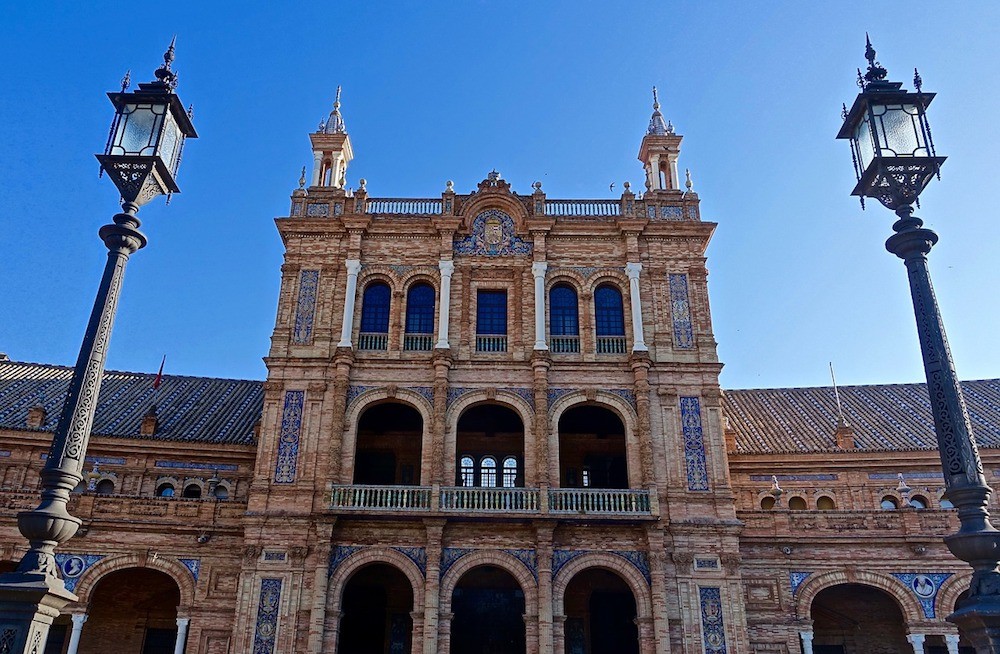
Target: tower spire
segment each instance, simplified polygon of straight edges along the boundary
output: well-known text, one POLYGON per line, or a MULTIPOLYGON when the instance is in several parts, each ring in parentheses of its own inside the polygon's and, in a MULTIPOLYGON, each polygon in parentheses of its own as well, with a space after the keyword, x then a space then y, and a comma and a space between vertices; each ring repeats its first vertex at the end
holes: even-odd
POLYGON ((346 134, 346 125, 340 112, 341 85, 337 86, 334 105, 323 130, 326 134, 346 134))
POLYGON ((665 135, 673 132, 673 128, 665 123, 663 116, 660 111, 660 104, 658 100, 658 93, 657 89, 654 85, 652 89, 653 95, 653 113, 651 117, 647 133, 653 135, 665 135))

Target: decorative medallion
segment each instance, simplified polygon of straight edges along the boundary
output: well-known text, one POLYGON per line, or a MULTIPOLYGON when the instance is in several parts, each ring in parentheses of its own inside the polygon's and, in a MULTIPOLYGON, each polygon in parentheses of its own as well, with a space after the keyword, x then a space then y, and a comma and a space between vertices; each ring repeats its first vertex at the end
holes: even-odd
POLYGON ((473 220, 471 234, 454 242, 454 250, 455 254, 491 256, 530 255, 532 251, 532 244, 515 235, 513 219, 507 214, 497 209, 490 209, 481 213, 473 220))
POLYGON ((794 595, 803 582, 813 573, 810 571, 791 571, 789 574, 790 587, 793 594, 794 595))
POLYGON ((936 619, 935 603, 937 594, 941 586, 954 573, 892 573, 892 575, 906 585, 916 597, 921 606, 926 619, 936 619))
POLYGON ((72 592, 76 587, 80 577, 84 571, 105 557, 101 555, 82 554, 56 553, 55 556, 56 563, 61 573, 66 589, 72 592))

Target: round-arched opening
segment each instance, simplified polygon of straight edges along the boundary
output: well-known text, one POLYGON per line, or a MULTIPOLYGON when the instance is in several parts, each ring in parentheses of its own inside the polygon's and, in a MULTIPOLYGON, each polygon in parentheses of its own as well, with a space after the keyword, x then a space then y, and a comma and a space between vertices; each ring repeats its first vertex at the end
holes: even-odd
POLYGON ((640 651, 637 627, 635 621, 637 614, 635 597, 626 582, 614 572, 601 568, 589 568, 579 572, 570 580, 565 592, 564 609, 566 617, 564 628, 565 653, 585 652, 592 654, 636 654, 640 651))
POLYGON ((101 495, 111 495, 115 493, 115 485, 113 481, 109 479, 103 479, 96 484, 95 489, 96 494, 101 495))
POLYGON ((432 348, 433 342, 435 302, 435 290, 431 285, 425 282, 419 282, 411 285, 407 292, 405 326, 404 350, 428 350, 432 348))
POLYGON ((562 487, 575 488, 624 489, 629 487, 625 429, 623 422, 615 412, 603 406, 587 404, 570 408, 562 414, 558 422, 559 443, 560 483, 562 487))
POLYGON ((173 578, 163 572, 146 568, 131 568, 111 573, 100 579, 90 597, 87 622, 83 626, 78 654, 101 654, 108 651, 111 643, 115 652, 151 654, 170 653, 174 651, 177 632, 177 607, 180 602, 180 590, 173 578))
POLYGON ((526 636, 524 619, 525 607, 524 594, 516 579, 504 569, 493 566, 480 566, 468 571, 461 578, 452 593, 451 654, 526 654, 526 636))
POLYGON ((413 589, 407 576, 394 566, 383 563, 375 563, 361 568, 353 574, 345 585, 341 605, 341 631, 338 652, 353 654, 409 652, 412 635, 413 589))
POLYGON ((814 652, 841 652, 845 654, 867 652, 907 652, 912 650, 906 638, 906 623, 897 601, 885 591, 863 584, 841 584, 821 590, 813 600, 811 607, 814 652))
POLYGON ((834 510, 836 507, 834 500, 828 496, 820 496, 817 500, 817 509, 826 511, 827 510, 834 510))
POLYGON ((939 500, 939 505, 941 509, 954 509, 955 507, 953 503, 948 499, 942 495, 939 500))
POLYGON ((761 509, 766 510, 771 510, 775 507, 776 503, 776 499, 771 496, 766 496, 760 499, 760 505, 761 509))
POLYGON ((184 498, 198 499, 202 497, 202 489, 200 485, 195 483, 190 483, 184 487, 183 494, 182 494, 184 498))
POLYGON ((170 483, 163 483, 158 486, 156 490, 156 496, 161 497, 173 497, 175 493, 175 487, 170 483))
POLYGON ((420 485, 423 421, 419 412, 411 406, 398 402, 389 401, 368 407, 362 414, 358 422, 353 480, 355 484, 394 485, 420 485))
POLYGON ((926 509, 929 505, 928 501, 926 497, 922 495, 912 495, 909 500, 909 506, 915 509, 926 509))
POLYGON ((507 406, 489 403, 474 406, 466 410, 459 419, 457 427, 456 452, 457 456, 456 485, 462 486, 499 487, 520 487, 524 485, 524 427, 519 415, 507 406))
POLYGON ((807 510, 807 504, 805 499, 801 497, 796 496, 789 499, 788 504, 788 508, 791 510, 807 510))
POLYGON ((898 509, 898 502, 896 498, 892 496, 886 496, 882 498, 880 504, 880 508, 884 510, 894 510, 898 509))
POLYGON ((358 348, 364 350, 387 350, 390 311, 391 293, 390 287, 385 283, 378 280, 367 285, 363 293, 360 330, 358 342, 358 348))
POLYGON ((224 500, 230 498, 230 492, 228 487, 220 484, 215 489, 214 494, 217 499, 224 500))
POLYGON ((579 330, 579 319, 578 300, 576 290, 567 283, 558 283, 549 292, 549 322, 550 344, 551 351, 556 354, 567 353, 576 353, 580 351, 579 330))

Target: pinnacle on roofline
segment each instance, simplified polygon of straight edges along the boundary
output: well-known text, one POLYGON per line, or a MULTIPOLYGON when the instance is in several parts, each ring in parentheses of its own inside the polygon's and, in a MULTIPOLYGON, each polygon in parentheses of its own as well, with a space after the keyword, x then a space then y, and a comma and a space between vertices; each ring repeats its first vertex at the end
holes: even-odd
POLYGON ((663 116, 660 111, 657 88, 653 86, 653 111, 647 131, 647 134, 654 135, 662 135, 673 134, 674 130, 672 123, 664 121, 663 116))
POLYGON ((335 100, 333 108, 325 122, 321 122, 319 131, 328 134, 346 134, 346 124, 340 112, 340 107, 341 85, 337 86, 335 100))

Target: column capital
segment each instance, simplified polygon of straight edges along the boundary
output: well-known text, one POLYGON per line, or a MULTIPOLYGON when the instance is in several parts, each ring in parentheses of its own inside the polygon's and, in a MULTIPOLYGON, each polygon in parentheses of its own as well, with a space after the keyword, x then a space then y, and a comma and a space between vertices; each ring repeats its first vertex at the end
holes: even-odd
POLYGON ((443 276, 444 275, 449 276, 453 274, 455 268, 453 260, 443 260, 445 259, 439 261, 439 270, 443 276))
POLYGON ((542 261, 532 263, 532 274, 536 277, 541 277, 545 275, 548 265, 546 261, 542 261))
POLYGON ((637 279, 642 268, 642 264, 629 262, 625 265, 625 270, 630 280, 633 279, 637 279))
POLYGON ((70 615, 74 628, 77 624, 81 626, 88 621, 89 615, 85 613, 74 613, 70 615))
POLYGON ((176 623, 178 627, 187 627, 190 622, 190 617, 176 617, 176 623))
POLYGON ((356 275, 360 272, 361 268, 361 263, 359 259, 345 259, 345 265, 349 275, 356 275))

